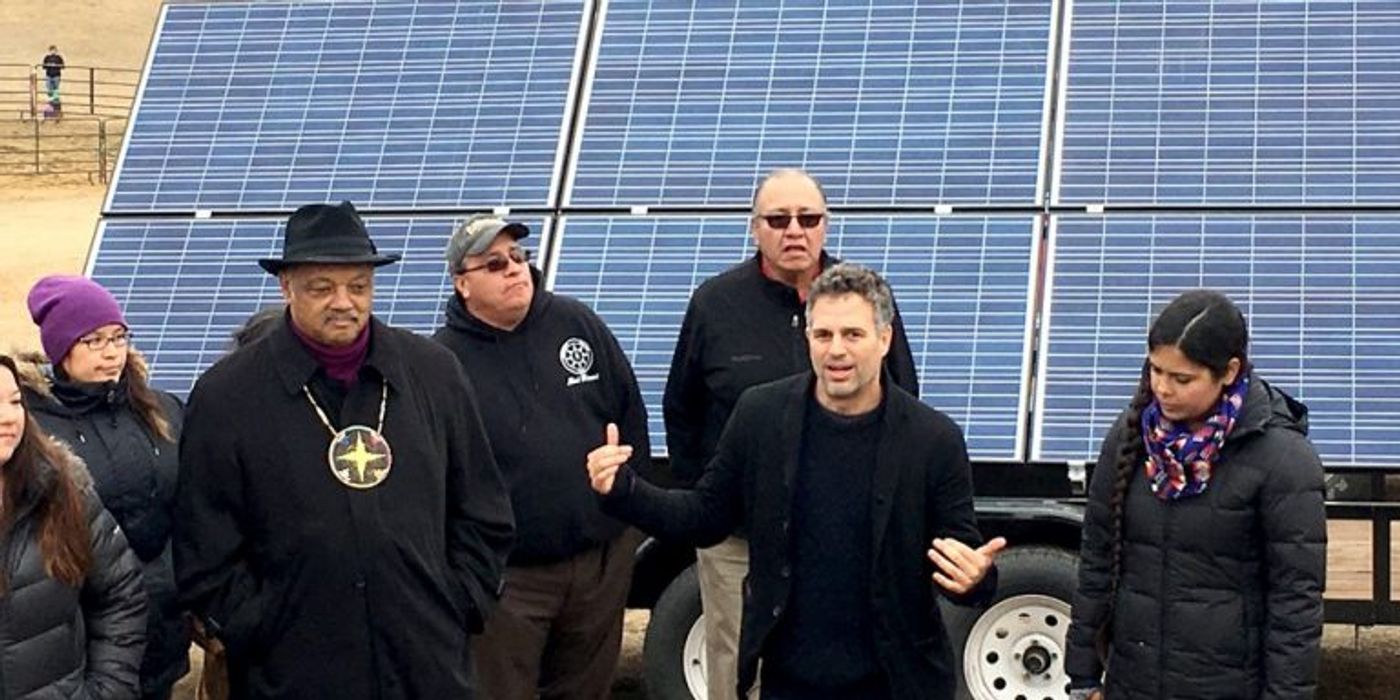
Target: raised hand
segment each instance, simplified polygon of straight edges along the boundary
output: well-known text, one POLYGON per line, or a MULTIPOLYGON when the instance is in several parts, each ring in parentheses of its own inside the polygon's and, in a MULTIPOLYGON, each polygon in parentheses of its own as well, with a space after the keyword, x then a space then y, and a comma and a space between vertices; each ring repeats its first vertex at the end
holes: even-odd
POLYGON ((955 594, 965 594, 972 590, 980 583, 992 566, 996 556, 1007 544, 1005 538, 997 537, 978 548, 974 549, 952 538, 935 538, 926 555, 937 568, 933 575, 933 580, 944 589, 955 594))
POLYGON ((587 456, 587 468, 592 488, 600 494, 609 494, 612 490, 619 470, 632 455, 633 449, 631 445, 620 444, 619 430, 615 423, 609 423, 606 427, 604 444, 591 451, 587 456))

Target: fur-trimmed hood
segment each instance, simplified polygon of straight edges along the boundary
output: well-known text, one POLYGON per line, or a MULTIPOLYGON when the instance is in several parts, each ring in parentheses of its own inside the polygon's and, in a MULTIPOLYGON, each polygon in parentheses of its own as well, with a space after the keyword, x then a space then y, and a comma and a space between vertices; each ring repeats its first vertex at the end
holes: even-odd
MULTIPOLYGON (((35 351, 17 353, 14 357, 19 373, 19 381, 21 386, 46 399, 53 399, 54 365, 43 352, 35 351)), ((149 366, 143 354, 133 348, 128 348, 125 372, 140 376, 144 381, 149 379, 149 366)))

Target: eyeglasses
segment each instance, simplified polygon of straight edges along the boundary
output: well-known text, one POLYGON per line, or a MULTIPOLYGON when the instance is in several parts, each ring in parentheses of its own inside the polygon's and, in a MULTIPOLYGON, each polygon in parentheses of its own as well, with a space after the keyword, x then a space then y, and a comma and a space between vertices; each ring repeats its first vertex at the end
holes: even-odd
POLYGON ((514 247, 509 250, 506 256, 498 255, 493 255, 487 258, 483 264, 471 267, 462 268, 458 274, 463 274, 485 269, 488 273, 498 273, 506 270, 510 263, 524 264, 529 262, 531 256, 529 251, 519 247, 514 247))
POLYGON ((826 215, 823 211, 819 213, 800 213, 795 215, 784 213, 758 215, 770 228, 778 230, 786 230, 795 217, 801 229, 811 229, 817 227, 822 222, 826 215))
POLYGON ((77 342, 81 343, 87 348, 92 351, 100 351, 106 348, 109 344, 118 349, 122 349, 127 347, 131 340, 131 332, 122 332, 108 336, 93 336, 81 338, 77 342))

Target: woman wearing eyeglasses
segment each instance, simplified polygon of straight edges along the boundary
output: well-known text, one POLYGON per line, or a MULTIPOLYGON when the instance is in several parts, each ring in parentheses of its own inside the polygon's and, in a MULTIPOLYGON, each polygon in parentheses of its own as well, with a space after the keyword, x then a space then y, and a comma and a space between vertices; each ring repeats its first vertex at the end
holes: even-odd
POLYGON ((173 684, 188 671, 188 636, 178 611, 170 548, 179 433, 184 412, 177 398, 149 386, 147 365, 131 343, 131 334, 115 298, 97 283, 79 276, 51 276, 40 280, 29 292, 28 306, 47 358, 31 354, 21 368, 24 393, 35 419, 54 437, 70 446, 86 462, 103 505, 112 513, 142 565, 148 604, 147 646, 141 669, 141 698, 155 700, 168 699, 173 684))
POLYGON ((20 392, 17 366, 12 358, 0 354, 0 499, 0 698, 80 698, 96 700, 124 700, 138 696, 138 671, 146 622, 140 568, 111 517, 98 502, 83 464, 70 452, 48 437, 31 417, 20 392))

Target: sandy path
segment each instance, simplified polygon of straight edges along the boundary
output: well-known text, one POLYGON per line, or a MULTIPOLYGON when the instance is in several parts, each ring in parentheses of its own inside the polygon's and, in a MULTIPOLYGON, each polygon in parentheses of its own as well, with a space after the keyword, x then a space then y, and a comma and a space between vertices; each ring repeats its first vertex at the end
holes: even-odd
POLYGON ((43 186, 37 181, 15 183, 0 181, 0 245, 6 253, 0 257, 0 348, 37 348, 37 334, 28 316, 24 302, 28 290, 37 279, 48 274, 82 272, 99 216, 105 188, 99 186, 43 186))

